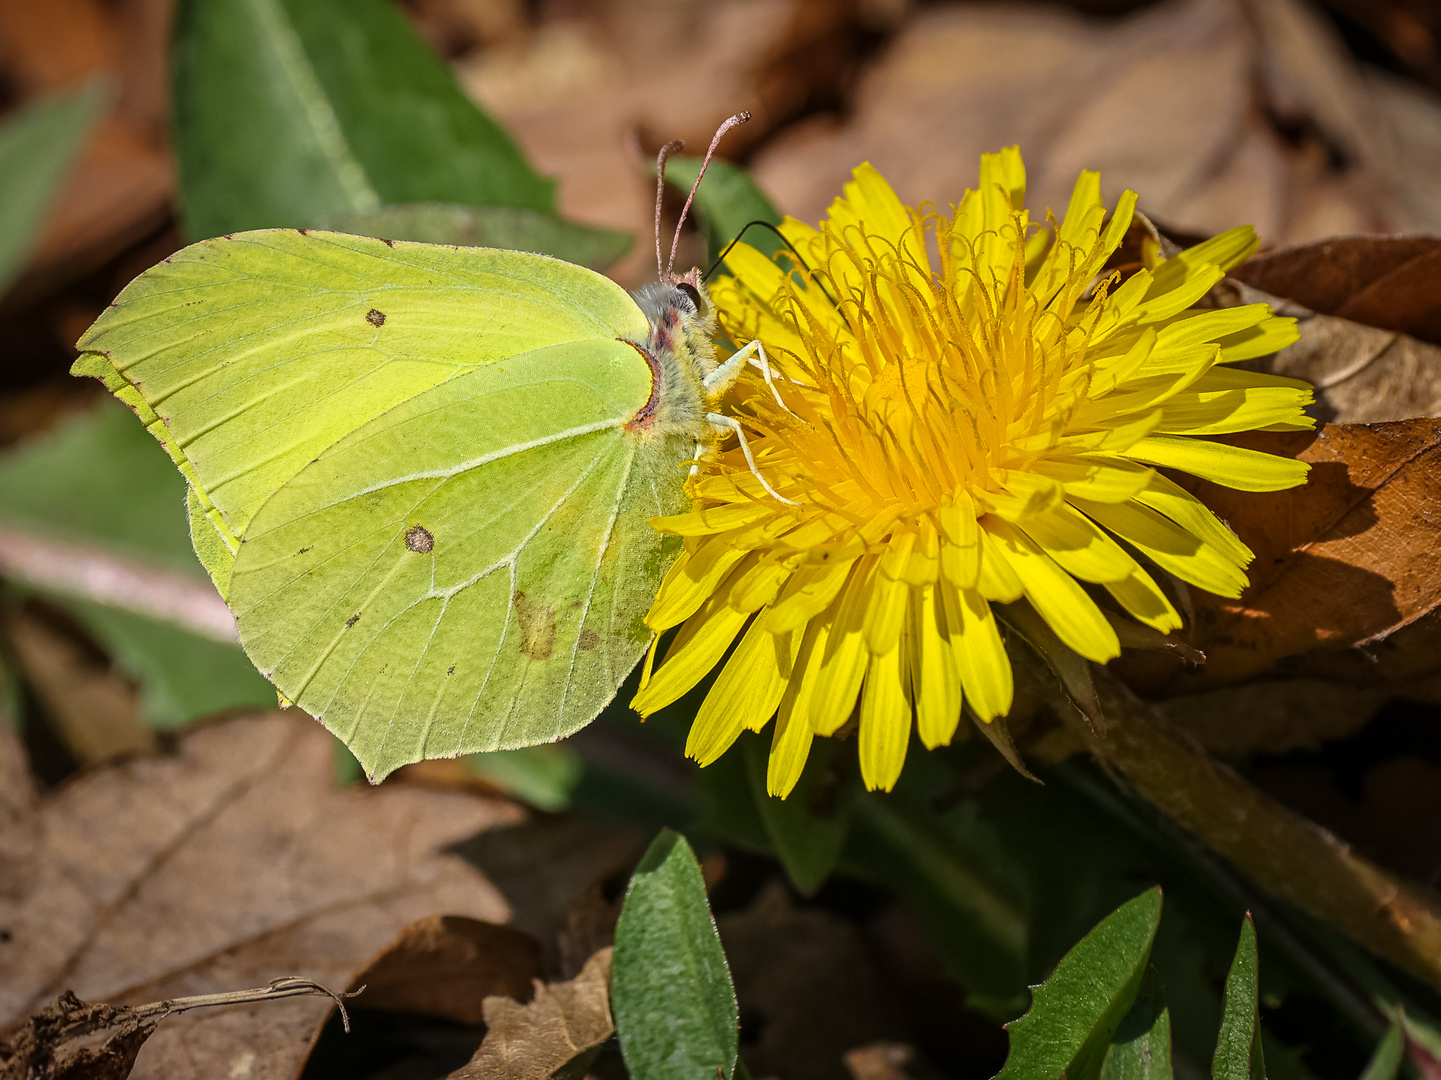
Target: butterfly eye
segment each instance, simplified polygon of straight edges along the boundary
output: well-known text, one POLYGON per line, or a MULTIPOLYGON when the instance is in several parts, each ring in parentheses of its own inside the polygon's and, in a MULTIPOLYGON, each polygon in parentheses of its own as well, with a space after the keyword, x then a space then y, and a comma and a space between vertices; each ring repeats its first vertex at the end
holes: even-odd
POLYGON ((699 292, 695 287, 686 282, 681 282, 676 286, 678 290, 684 293, 690 301, 692 306, 693 311, 699 312, 701 303, 699 292))

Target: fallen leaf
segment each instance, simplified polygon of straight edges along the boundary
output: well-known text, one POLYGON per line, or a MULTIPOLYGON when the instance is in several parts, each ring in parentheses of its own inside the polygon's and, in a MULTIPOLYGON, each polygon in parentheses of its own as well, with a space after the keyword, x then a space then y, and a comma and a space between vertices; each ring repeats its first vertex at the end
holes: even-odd
POLYGON ((32 1017, 9 1042, 0 1041, 0 1080, 125 1080, 130 1074, 139 1050, 155 1029, 156 1021, 139 1021, 128 1015, 125 1007, 83 1002, 67 992, 32 1017), (68 1055, 61 1055, 60 1046, 67 1027, 84 1027, 110 1032, 99 1045, 83 1046, 68 1055))
POLYGON ((1382 329, 1335 315, 1321 314, 1298 302, 1231 277, 1213 289, 1209 300, 1221 307, 1260 303, 1269 304, 1278 314, 1296 318, 1301 339, 1276 354, 1244 364, 1256 370, 1301 379, 1314 385, 1316 401, 1307 411, 1323 422, 1352 424, 1373 423, 1441 415, 1441 347, 1395 330, 1382 329))
MULTIPOLYGON (((506 899, 513 913, 511 924, 542 942, 544 969, 548 972, 578 972, 576 948, 580 940, 569 930, 604 930, 594 925, 605 917, 600 913, 580 910, 593 904, 599 890, 614 880, 623 889, 624 881, 646 847, 642 835, 619 825, 573 815, 535 816, 512 826, 486 831, 456 846, 453 851, 480 869, 506 899)), ((584 963, 592 953, 586 953, 577 959, 584 963)))
POLYGON ((745 910, 720 914, 717 921, 733 977, 742 1018, 741 1056, 755 1076, 781 1076, 796 1080, 845 1080, 842 1054, 858 1045, 880 1039, 906 1038, 909 1034, 902 1018, 893 1015, 865 946, 853 922, 818 908, 797 906, 780 880, 772 880, 745 910))
POLYGON ((860 1046, 846 1052, 843 1058, 845 1067, 853 1080, 910 1080, 906 1067, 914 1056, 914 1050, 907 1044, 881 1041, 860 1046))
MULTIPOLYGON (((572 220, 632 231, 638 239, 630 254, 607 271, 617 281, 638 285, 655 277, 652 235, 655 186, 647 170, 654 157, 639 150, 636 135, 642 133, 651 149, 678 137, 694 152, 706 146, 720 120, 744 108, 755 119, 728 135, 719 153, 734 158, 807 103, 808 84, 776 73, 798 71, 797 52, 804 54, 807 69, 823 80, 844 76, 846 42, 836 14, 851 6, 803 0, 695 0, 669 4, 623 3, 588 6, 584 17, 544 20, 530 33, 460 59, 455 71, 468 93, 511 132, 539 171, 558 178, 558 212, 572 220)), ((682 266, 702 257, 699 245, 680 254, 682 266)))
MULTIPOLYGON (((479 872, 444 849, 482 830, 517 820, 520 810, 499 801, 393 785, 336 790, 331 781, 336 742, 318 725, 302 716, 279 714, 203 727, 181 738, 172 757, 138 759, 81 776, 36 799, 31 810, 0 819, 0 857, 8 871, 0 880, 0 923, 6 943, 0 953, 0 1025, 13 1024, 67 988, 84 999, 133 1004, 257 985, 293 974, 342 986, 407 925, 426 916, 446 912, 499 923, 507 916, 506 904, 479 872)), ((290 1080, 330 1006, 321 1000, 299 999, 276 1009, 230 1008, 186 1015, 162 1026, 138 1055, 134 1077, 244 1074, 249 1080, 290 1080)), ((14 741, 5 741, 0 753, 16 754, 14 741)))
POLYGON ((1441 112, 1426 95, 1398 95, 1360 70, 1322 15, 1294 0, 1185 0, 1149 6, 1119 20, 1097 21, 1071 11, 1028 5, 928 5, 920 8, 858 80, 843 121, 820 115, 782 132, 752 161, 756 178, 780 208, 807 221, 819 218, 858 162, 871 161, 913 205, 930 199, 943 208, 975 182, 978 154, 1020 143, 1028 168, 1028 206, 1062 211, 1079 170, 1099 169, 1108 200, 1126 186, 1141 192, 1142 209, 1182 231, 1208 235, 1237 224, 1252 223, 1269 243, 1300 242, 1343 232, 1441 231, 1441 206, 1427 192, 1435 178, 1414 160, 1413 146, 1441 112))
POLYGON ((250 1004, 299 996, 318 995, 330 998, 340 1007, 347 1031, 349 1026, 342 998, 329 989, 303 978, 280 978, 264 987, 148 1003, 140 1006, 124 1006, 101 1002, 86 1003, 67 990, 30 1018, 6 1041, 0 1041, 0 1080, 125 1080, 130 1076, 139 1049, 166 1018, 195 1009, 250 1004))
POLYGON ((491 997, 485 1001, 486 1036, 470 1063, 450 1075, 449 1080, 567 1080, 580 1080, 600 1047, 614 1032, 609 1006, 610 948, 594 954, 577 977, 565 982, 545 984, 536 981, 533 999, 527 1005, 504 997, 491 997))
POLYGON ((1295 667, 1299 673, 1385 691, 1395 696, 1441 704, 1441 610, 1434 609, 1381 640, 1368 641, 1354 648, 1340 651, 1321 650, 1298 659, 1295 667))
POLYGON ((64 746, 77 764, 92 764, 130 753, 152 751, 156 742, 154 732, 140 722, 140 701, 134 684, 117 671, 78 628, 55 609, 32 603, 4 616, 4 634, 26 682, 34 692, 64 746))
POLYGON ((1441 236, 1382 236, 1339 236, 1259 254, 1232 271, 1233 277, 1265 292, 1293 300, 1312 311, 1386 330, 1398 331, 1435 344, 1441 344, 1441 236))
POLYGON ((1199 674, 1207 685, 1233 682, 1263 671, 1282 659, 1323 647, 1334 649, 1378 643, 1441 607, 1441 564, 1434 555, 1441 543, 1441 420, 1421 419, 1377 424, 1328 425, 1313 433, 1253 433, 1236 442, 1311 462, 1308 484, 1288 491, 1256 494, 1201 483, 1195 491, 1257 554, 1248 572, 1251 584, 1238 601, 1196 592, 1195 643, 1209 658, 1199 674))
POLYGON ((523 1001, 531 999, 533 981, 540 977, 541 945, 530 935, 508 926, 452 915, 434 915, 411 924, 361 972, 353 978, 348 991, 357 992, 364 988, 364 1008, 422 1013, 448 1018, 464 1024, 485 1023, 483 1004, 487 997, 499 995, 523 1001))
POLYGON ((1329 422, 1353 424, 1373 423, 1441 415, 1441 348, 1396 331, 1383 330, 1338 317, 1300 313, 1298 318, 1302 339, 1278 353, 1263 365, 1266 371, 1309 381, 1316 389, 1316 416, 1329 422))
POLYGON ((0 48, 9 82, 26 98, 92 78, 105 79, 114 93, 115 105, 93 133, 57 197, 27 272, 6 301, 12 310, 94 270, 162 226, 169 219, 175 172, 160 129, 166 109, 163 69, 170 14, 159 0, 135 0, 122 10, 96 0, 56 0, 42 4, 0 4, 0 48))
POLYGON ((1257 754, 1284 754, 1299 750, 1317 750, 1323 742, 1356 734, 1384 705, 1389 695, 1383 690, 1366 686, 1352 686, 1319 677, 1259 680, 1156 702, 1156 709, 1170 722, 1194 736, 1206 749, 1224 758, 1239 758, 1257 754))

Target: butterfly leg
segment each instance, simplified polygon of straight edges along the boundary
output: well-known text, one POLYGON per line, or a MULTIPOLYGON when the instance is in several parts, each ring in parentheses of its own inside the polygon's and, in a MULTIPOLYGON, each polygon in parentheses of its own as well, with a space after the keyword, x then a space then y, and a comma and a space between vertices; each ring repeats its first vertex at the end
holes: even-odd
POLYGON ((742 365, 749 362, 760 370, 766 383, 778 405, 789 414, 795 415, 786 405, 775 384, 772 370, 763 344, 756 338, 740 349, 714 370, 704 381, 705 390, 718 394, 727 389, 739 376, 742 365))
POLYGON ((734 433, 751 471, 766 492, 781 502, 790 505, 797 506, 801 504, 781 495, 770 486, 758 469, 746 436, 740 424, 735 418, 716 413, 707 413, 706 420, 719 432, 734 433))

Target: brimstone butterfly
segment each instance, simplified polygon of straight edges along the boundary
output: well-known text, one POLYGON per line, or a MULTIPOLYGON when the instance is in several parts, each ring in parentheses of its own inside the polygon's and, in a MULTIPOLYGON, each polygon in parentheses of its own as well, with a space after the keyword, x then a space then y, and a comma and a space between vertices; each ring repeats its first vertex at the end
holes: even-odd
POLYGON ((684 510, 685 462, 739 426, 714 410, 743 363, 765 355, 754 343, 717 366, 709 299, 699 271, 674 274, 675 243, 658 282, 633 295, 597 272, 544 256, 501 250, 415 244, 312 231, 264 230, 211 239, 185 248, 135 279, 81 339, 74 373, 98 377, 136 411, 187 477, 193 546, 231 608, 248 655, 281 692, 341 736, 375 780, 411 760, 549 742, 585 726, 607 704, 652 639, 642 619, 675 552, 647 519, 684 510))

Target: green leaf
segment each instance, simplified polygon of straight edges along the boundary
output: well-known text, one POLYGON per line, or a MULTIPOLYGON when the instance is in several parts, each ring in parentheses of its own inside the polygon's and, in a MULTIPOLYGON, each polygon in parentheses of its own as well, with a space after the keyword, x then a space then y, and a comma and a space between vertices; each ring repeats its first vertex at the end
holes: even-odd
POLYGON ((555 812, 567 809, 570 805, 572 793, 581 780, 584 765, 579 755, 572 747, 563 744, 551 743, 513 750, 469 755, 464 759, 471 771, 493 785, 541 810, 555 812))
POLYGON ((1213 1062, 1212 1073, 1214 1080, 1266 1080, 1259 1017, 1258 981, 1259 977, 1256 935, 1253 920, 1248 912, 1243 923, 1235 955, 1223 992, 1223 1015, 1213 1062))
MULTIPOLYGON (((758 221, 777 226, 783 218, 744 169, 724 161, 713 160, 697 193, 693 208, 700 228, 706 240, 710 259, 715 260, 728 244, 744 231, 743 241, 767 256, 787 247, 774 230, 757 226, 746 229, 747 224, 758 221)), ((701 159, 690 157, 673 157, 667 161, 666 182, 678 190, 688 193, 699 171, 701 159)))
POLYGON ((1149 965, 1133 1004, 1113 1036, 1101 1069, 1101 1080, 1172 1080, 1170 1015, 1166 1005, 1163 986, 1154 967, 1149 965))
POLYGON ((115 607, 71 599, 59 601, 83 623, 124 671, 136 680, 141 692, 141 719, 155 730, 175 730, 196 718, 239 706, 275 707, 275 690, 254 668, 239 647, 196 635, 174 625, 115 607))
POLYGON ((182 212, 187 235, 201 238, 263 226, 314 226, 333 214, 377 210, 384 205, 430 201, 553 210, 553 184, 534 173, 508 135, 464 96, 445 64, 422 43, 396 5, 382 0, 183 0, 177 11, 173 49, 173 133, 180 166, 182 212))
POLYGON ((1113 1036, 1133 1004, 1146 969, 1161 914, 1161 889, 1153 888, 1118 908, 1100 923, 1063 957, 1052 976, 1034 990, 1032 1007, 1026 1015, 1008 1025, 1011 1051, 997 1080, 1054 1080, 1065 1072, 1069 1080, 1085 1080, 1098 1076, 1113 1036))
POLYGON ((191 548, 185 511, 186 485, 163 450, 122 404, 106 397, 91 410, 67 418, 50 431, 26 442, 0 458, 0 522, 40 534, 103 547, 107 551, 162 569, 176 571, 203 579, 205 575, 191 548))
POLYGON ((45 97, 17 111, 0 126, 0 294, 7 288, 29 254, 41 222, 69 166, 104 103, 104 93, 99 85, 91 84, 77 91, 45 97))
POLYGON ((837 786, 827 767, 841 745, 830 739, 813 746, 805 772, 787 799, 771 797, 767 792, 766 777, 768 749, 763 739, 748 739, 742 744, 750 790, 770 844, 797 890, 805 895, 814 895, 834 869, 844 846, 850 822, 849 800, 835 790, 837 786))
POLYGON ((966 821, 967 828, 946 829, 932 812, 908 807, 898 798, 868 795, 855 798, 851 841, 846 852, 849 867, 903 897, 933 938, 950 974, 968 991, 968 1003, 1001 1020, 1016 1016, 1025 1005, 1025 976, 1029 939, 1021 887, 998 863, 996 839, 976 821, 966 821))
POLYGON ((1392 1018, 1387 1031, 1378 1044, 1361 1075, 1360 1080, 1394 1080, 1405 1055, 1405 1027, 1403 1015, 1398 1011, 1392 1018))
POLYGON ((578 224, 533 209, 506 207, 478 207, 439 203, 421 203, 381 207, 374 211, 358 211, 336 214, 321 223, 325 229, 387 239, 508 249, 548 255, 600 270, 614 263, 630 249, 633 239, 628 233, 578 224))
POLYGON ((623 1058, 633 1080, 711 1080, 719 1072, 729 1079, 735 1068, 738 1050, 738 1010, 728 967, 709 907, 699 866, 687 841, 679 834, 665 829, 650 846, 630 882, 617 926, 612 981, 612 1008, 623 1058))

